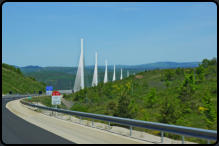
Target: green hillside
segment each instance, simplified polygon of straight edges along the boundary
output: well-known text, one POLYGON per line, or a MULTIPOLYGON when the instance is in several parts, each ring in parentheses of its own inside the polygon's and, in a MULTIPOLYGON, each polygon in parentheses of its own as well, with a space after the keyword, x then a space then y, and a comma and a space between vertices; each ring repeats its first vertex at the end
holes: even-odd
POLYGON ((15 67, 4 63, 2 63, 2 94, 6 94, 10 92, 8 91, 12 91, 12 94, 17 93, 22 94, 26 94, 28 91, 31 95, 32 92, 33 94, 35 90, 37 94, 39 90, 45 93, 46 88, 46 84, 45 83, 36 81, 35 78, 30 77, 30 78, 24 76, 20 70, 19 69, 19 68, 16 69, 15 67))
MULTIPOLYGON (((24 75, 30 77, 30 76, 34 77, 37 81, 44 82, 49 86, 53 86, 53 89, 56 90, 70 90, 70 81, 71 83, 71 89, 73 88, 75 81, 75 79, 76 75, 58 71, 39 71, 35 72, 30 72, 24 73, 24 75)), ((92 83, 93 77, 93 71, 92 69, 92 73, 88 72, 85 72, 85 81, 86 81, 85 85, 88 87, 90 87, 92 83)), ((104 72, 102 72, 98 70, 98 76, 99 82, 104 80, 105 69, 104 72)), ((112 80, 113 76, 113 71, 114 70, 110 69, 108 71, 108 80, 112 80)), ((116 79, 119 80, 120 80, 121 72, 121 70, 116 70, 116 79)), ((143 70, 130 70, 129 73, 130 75, 134 73, 137 73, 143 70)), ((123 78, 127 77, 127 70, 123 70, 123 78)))
MULTIPOLYGON (((212 59, 207 62, 203 61, 198 68, 179 68, 175 69, 153 70, 138 73, 138 76, 132 75, 119 81, 105 83, 101 82, 96 87, 86 88, 75 93, 65 96, 67 100, 71 101, 71 97, 75 104, 71 108, 71 110, 114 116, 155 122, 199 128, 217 130, 217 63, 212 59), (89 100, 86 101, 86 93, 89 100), (90 101, 94 104, 93 106, 90 101), (138 80, 137 77, 140 77, 138 80)), ((185 137, 187 140, 200 143, 206 143, 206 140, 194 138, 185 137)), ((181 136, 165 133, 164 136, 180 140, 181 136)), ((147 132, 156 135, 160 136, 160 132, 146 129, 147 132)), ((143 129, 134 127, 134 129, 141 131, 146 131, 143 129)))

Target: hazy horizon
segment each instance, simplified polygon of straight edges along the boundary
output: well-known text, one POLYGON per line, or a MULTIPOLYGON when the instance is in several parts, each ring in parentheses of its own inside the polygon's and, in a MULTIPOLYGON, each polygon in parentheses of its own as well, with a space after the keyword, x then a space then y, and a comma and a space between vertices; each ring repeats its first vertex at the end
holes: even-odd
MULTIPOLYGON (((79 66, 46 66, 32 65, 29 65, 25 66, 17 66, 20 67, 34 66, 38 66, 43 68, 46 67, 73 67, 77 68, 79 66)), ((164 62, 159 62, 149 63, 145 63, 147 64, 162 63, 170 62, 171 63, 202 63, 200 62, 176 62, 166 61, 162 61, 164 62)), ((146 65, 144 64, 138 64, 134 65, 114 65, 117 66, 133 66, 146 65)), ((85 67, 94 66, 96 65, 85 65, 85 67)), ((102 66, 100 67, 105 67, 105 65, 98 65, 98 67, 102 66)), ((8 64, 11 65, 16 66, 18 65, 8 64)), ((115 66, 113 65, 106 65, 109 66, 115 66)))

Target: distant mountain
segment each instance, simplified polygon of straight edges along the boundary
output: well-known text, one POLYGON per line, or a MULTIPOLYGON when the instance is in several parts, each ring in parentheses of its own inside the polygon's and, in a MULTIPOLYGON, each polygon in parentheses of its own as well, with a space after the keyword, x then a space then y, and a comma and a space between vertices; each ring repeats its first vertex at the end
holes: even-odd
POLYGON ((32 65, 24 67, 18 67, 21 68, 31 68, 32 69, 41 68, 43 67, 37 66, 30 66, 32 65))
MULTIPOLYGON (((196 67, 200 66, 198 64, 202 62, 184 62, 180 63, 176 62, 171 62, 167 61, 165 62, 160 62, 152 63, 137 65, 115 65, 115 68, 129 69, 136 70, 151 70, 159 68, 163 69, 174 68, 179 68, 177 67, 183 68, 196 67)), ((113 69, 114 67, 114 65, 108 65, 107 68, 109 69, 113 69)), ((94 68, 94 64, 93 66, 86 66, 86 68, 94 68)), ((105 66, 98 66, 98 68, 103 68, 104 70, 105 66)))
MULTIPOLYGON (((160 62, 152 63, 137 65, 115 65, 115 69, 118 70, 122 69, 121 68, 125 71, 126 70, 141 71, 148 70, 161 69, 178 68, 178 67, 182 68, 186 68, 193 67, 191 68, 198 67, 199 62, 184 62, 180 63, 176 62, 171 62, 168 61, 164 62, 160 62)), ((22 73, 26 74, 27 73, 33 72, 50 71, 56 71, 63 72, 71 74, 76 74, 77 72, 78 67, 61 67, 53 66, 47 67, 33 66, 29 65, 31 66, 21 67, 19 67, 22 72, 22 73)), ((87 73, 93 73, 95 65, 91 65, 89 66, 85 66, 85 69, 87 73)), ((101 73, 101 72, 105 72, 105 66, 98 66, 98 72, 101 73)), ((108 71, 112 70, 114 69, 114 65, 108 65, 107 67, 108 71)))

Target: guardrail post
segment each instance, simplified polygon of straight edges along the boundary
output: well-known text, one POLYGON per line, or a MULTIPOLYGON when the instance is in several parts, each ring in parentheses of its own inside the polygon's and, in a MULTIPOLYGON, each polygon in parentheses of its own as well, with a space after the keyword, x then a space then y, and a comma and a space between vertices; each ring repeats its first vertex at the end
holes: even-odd
POLYGON ((210 144, 210 140, 207 140, 207 144, 210 144))
POLYGON ((50 116, 52 116, 51 113, 51 109, 50 112, 50 116))
POLYGON ((163 143, 163 132, 161 132, 161 143, 163 143))
POLYGON ((80 125, 81 123, 81 116, 80 118, 80 125))
POLYGON ((59 112, 57 113, 58 115, 58 119, 59 117, 59 112))
POLYGON ((132 136, 132 126, 130 126, 130 136, 132 136))
POLYGON ((108 122, 108 130, 110 130, 110 122, 108 122))
POLYGON ((184 136, 182 136, 182 144, 184 144, 184 136))
POLYGON ((94 127, 94 119, 92 119, 92 127, 94 127))
POLYGON ((63 118, 63 112, 62 114, 62 120, 63 118))
POLYGON ((69 113, 70 119, 71 121, 71 115, 69 113))

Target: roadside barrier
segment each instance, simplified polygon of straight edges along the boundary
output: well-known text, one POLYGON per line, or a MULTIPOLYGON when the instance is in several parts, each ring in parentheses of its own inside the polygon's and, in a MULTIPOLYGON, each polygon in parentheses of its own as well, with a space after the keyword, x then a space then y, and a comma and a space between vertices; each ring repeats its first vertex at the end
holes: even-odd
MULTIPOLYGON (((63 109, 59 109, 43 106, 36 105, 31 103, 28 103, 28 105, 39 109, 45 113, 50 111, 55 112, 61 113, 63 114, 61 115, 66 114, 78 116, 80 117, 80 125, 81 123, 81 117, 83 117, 92 119, 92 126, 94 122, 94 119, 103 121, 107 121, 109 126, 108 130, 110 130, 110 122, 130 126, 130 136, 132 136, 132 126, 137 127, 148 129, 156 130, 157 131, 161 131, 161 141, 163 144, 163 133, 165 132, 180 135, 182 135, 182 144, 184 144, 184 136, 187 136, 194 137, 202 139, 206 139, 208 144, 210 144, 210 140, 217 141, 217 131, 197 128, 188 127, 175 125, 166 124, 153 122, 144 121, 131 119, 117 117, 102 115, 89 113, 74 111, 67 110, 63 109)), ((27 104, 20 100, 22 104, 27 104)))

